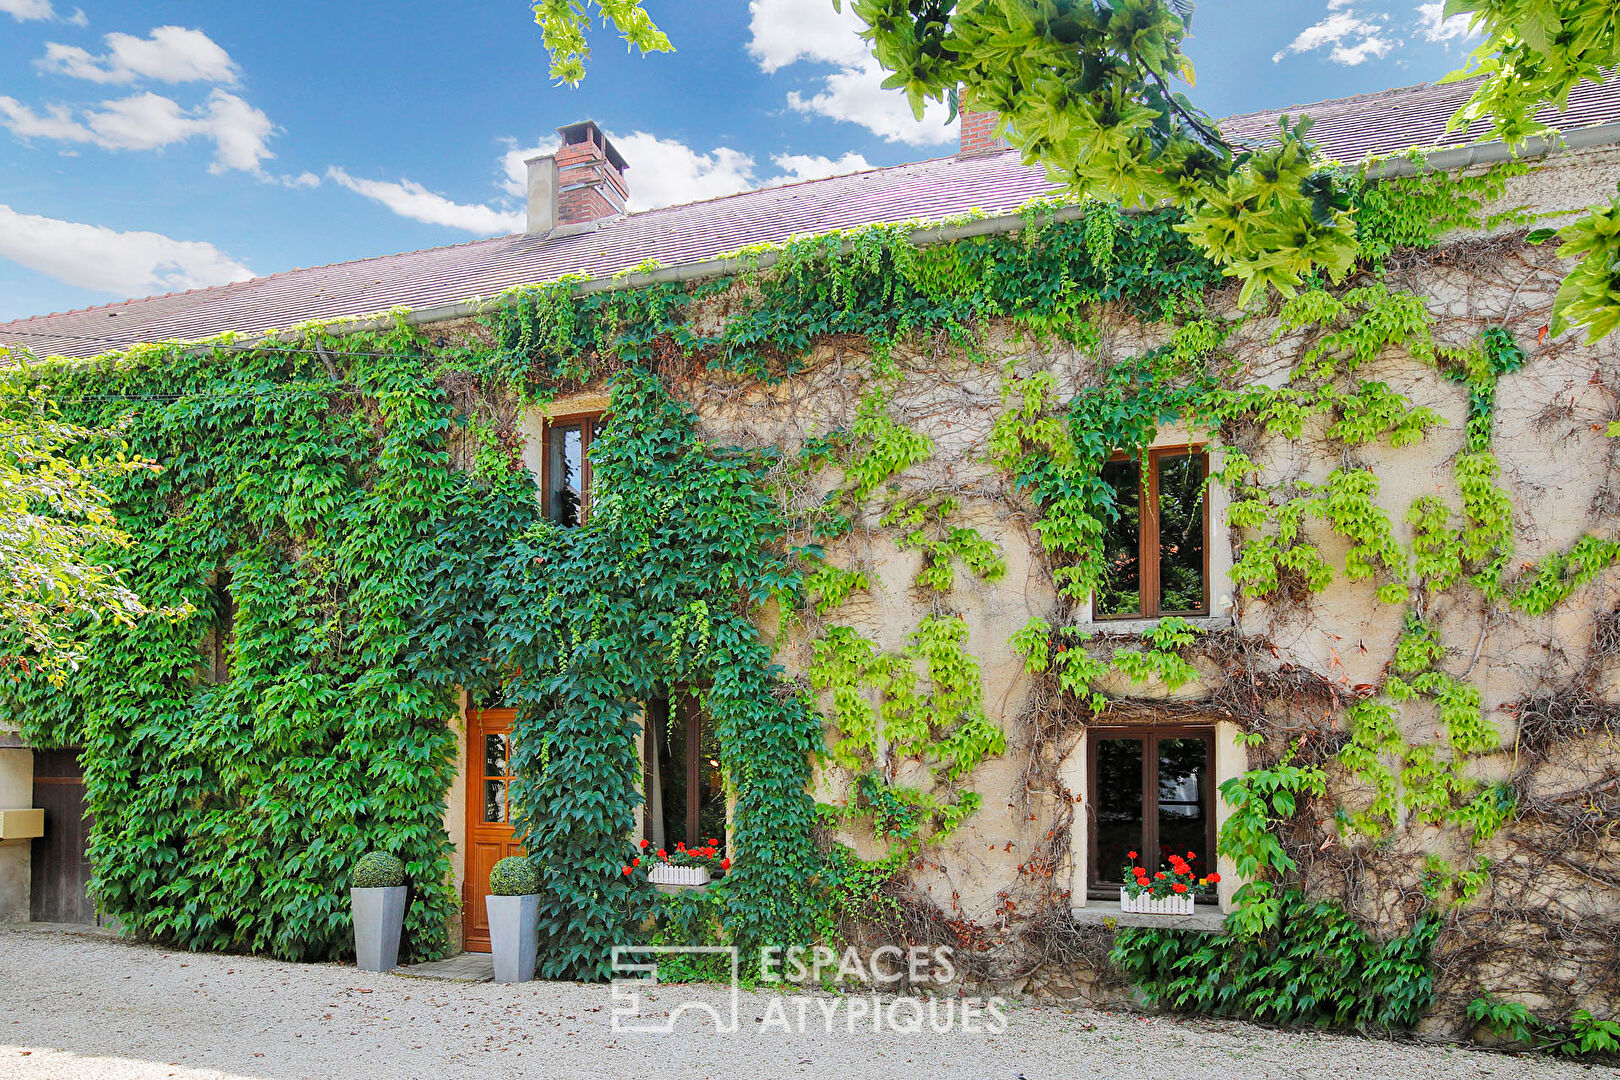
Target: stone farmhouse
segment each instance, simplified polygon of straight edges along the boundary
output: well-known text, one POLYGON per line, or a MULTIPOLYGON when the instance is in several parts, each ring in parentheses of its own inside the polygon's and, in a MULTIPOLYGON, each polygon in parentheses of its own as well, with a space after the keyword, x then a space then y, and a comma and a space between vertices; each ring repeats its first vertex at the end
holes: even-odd
MULTIPOLYGON (((435 375, 446 399, 530 476, 544 518, 563 529, 627 511, 593 480, 613 450, 615 374, 640 365, 691 415, 701 444, 763 454, 788 547, 803 552, 804 590, 749 607, 782 686, 820 712, 824 738, 807 767, 819 843, 844 869, 824 924, 848 942, 944 941, 971 958, 961 977, 1016 992, 1105 1000, 1174 980, 1122 943, 1134 928, 1189 931, 1177 949, 1329 902, 1373 944, 1408 941, 1432 976, 1420 1007, 1427 1030, 1462 1034, 1470 1000, 1517 1000, 1550 1017, 1620 1009, 1620 350, 1548 327, 1564 263, 1528 231, 1609 199, 1620 176, 1620 91, 1585 85, 1554 122, 1562 142, 1511 149, 1445 129, 1473 84, 1413 87, 1300 107, 1324 155, 1428 210, 1444 236, 1395 235, 1350 278, 1242 309, 1218 274, 1142 267, 1177 242, 1091 203, 1070 200, 995 137, 994 116, 964 115, 959 154, 644 212, 625 211, 635 171, 594 122, 565 125, 557 152, 529 162, 526 232, 0 324, 0 341, 54 388, 133 365, 156 388, 155 356, 187 356, 213 379, 255 348, 313 340, 297 377, 348 378, 384 334, 410 334, 424 349, 513 348, 492 308, 631 293, 681 298, 696 346, 660 331, 639 359, 594 364, 515 404, 482 381, 435 375), (967 330, 909 315, 890 337, 845 331, 838 310, 772 324, 752 369, 718 360, 769 283, 820 273, 854 298, 958 273, 957 297, 1060 242, 1074 265, 1026 310, 1000 300, 967 330), (1121 903, 1135 862, 1154 870, 1172 853, 1216 880, 1188 917, 1133 914, 1121 903)), ((90 662, 64 691, 75 715, 33 715, 44 696, 7 698, 0 720, 0 918, 119 922, 176 941, 301 955, 272 931, 233 927, 225 905, 176 916, 181 899, 141 900, 165 882, 212 879, 205 827, 179 824, 156 840, 168 869, 144 878, 124 868, 119 805, 159 805, 157 757, 117 780, 94 755, 156 737, 110 705, 210 717, 245 669, 246 619, 274 619, 266 576, 234 558, 268 544, 298 581, 319 525, 282 525, 220 541, 220 571, 195 582, 197 673, 159 688, 74 689, 124 667, 90 662)), ((442 710, 444 767, 409 792, 442 880, 420 894, 443 939, 415 924, 419 953, 489 949, 481 896, 492 863, 519 851, 522 702, 470 677, 442 710)), ((602 780, 638 793, 627 849, 718 841, 743 872, 760 830, 732 730, 709 714, 720 676, 635 701, 634 771, 602 780)), ((204 754, 174 815, 270 813, 225 762, 204 754)), ((339 740, 276 743, 245 720, 240 753, 333 760, 339 740)), ((302 866, 316 835, 349 860, 354 832, 309 822, 305 844, 264 840, 282 866, 302 866)), ((1227 137, 1259 146, 1282 111, 1226 119, 1227 137)), ((341 880, 310 918, 342 938, 341 880)), ((261 673, 239 715, 264 709, 276 677, 261 673)), ((172 522, 194 513, 177 498, 141 511, 172 522)), ((347 710, 359 677, 343 677, 323 700, 347 710)))

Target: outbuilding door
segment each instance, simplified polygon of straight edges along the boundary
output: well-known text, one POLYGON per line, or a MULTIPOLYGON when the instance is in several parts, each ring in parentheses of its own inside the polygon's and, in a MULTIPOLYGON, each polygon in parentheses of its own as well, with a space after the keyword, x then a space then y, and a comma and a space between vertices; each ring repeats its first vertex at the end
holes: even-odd
POLYGON ((514 709, 486 709, 469 712, 468 735, 466 870, 463 893, 463 946, 466 951, 489 952, 491 948, 485 898, 488 892, 488 877, 496 862, 505 857, 524 854, 524 849, 514 838, 508 802, 511 731, 514 709))
POLYGON ((92 924, 97 918, 88 890, 91 868, 86 852, 90 820, 85 811, 83 778, 77 750, 34 751, 33 805, 44 810, 44 835, 32 840, 31 865, 30 918, 35 921, 92 924))

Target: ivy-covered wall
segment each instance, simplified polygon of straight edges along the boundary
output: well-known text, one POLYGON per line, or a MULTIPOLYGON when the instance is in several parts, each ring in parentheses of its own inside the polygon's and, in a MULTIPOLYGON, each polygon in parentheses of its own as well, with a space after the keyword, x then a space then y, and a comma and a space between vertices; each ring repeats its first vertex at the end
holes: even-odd
POLYGON ((441 816, 452 777, 455 688, 518 707, 517 820, 545 877, 543 971, 590 978, 651 913, 666 939, 913 941, 956 945, 966 977, 1035 992, 1104 995, 1129 983, 1175 1007, 1293 1021, 1467 1030, 1470 1001, 1513 1000, 1561 1024, 1617 1007, 1617 618, 1615 509, 1620 368, 1614 347, 1547 335, 1555 257, 1524 239, 1535 207, 1561 206, 1607 167, 1601 153, 1544 169, 1352 185, 1362 257, 1356 276, 1241 312, 1224 280, 1183 242, 1171 215, 1032 207, 1023 231, 915 248, 905 226, 791 242, 772 268, 716 280, 579 294, 568 281, 503 296, 476 323, 362 335, 310 327, 279 346, 153 347, 107 363, 26 369, 76 418, 125 424, 135 449, 167 467, 114 492, 135 544, 125 568, 151 604, 193 603, 191 618, 90 631, 91 661, 63 690, 20 678, 4 699, 35 743, 85 746, 98 891, 105 906, 137 930, 186 945, 323 958, 346 949, 345 872, 365 847, 400 851, 420 892, 411 927, 417 953, 439 952, 456 899, 441 816), (1087 810, 1075 773, 1089 725, 1164 721, 1221 723, 1245 763, 1223 786, 1220 845, 1229 930, 1218 939, 1075 925, 1078 821, 1087 810), (1216 619, 1105 633, 1089 617, 1113 497, 1099 475, 1110 454, 1195 437, 1212 446, 1218 491, 1216 619), (639 703, 673 682, 703 685, 737 796, 732 875, 700 899, 659 900, 633 872, 639 703), (522 432, 552 398, 611 393, 612 415, 593 456, 599 503, 588 526, 566 531, 538 521, 522 432), (220 621, 223 586, 237 605, 230 678, 202 679, 198 645, 220 621), (1350 981, 1370 988, 1354 1001, 1313 989, 1350 981))

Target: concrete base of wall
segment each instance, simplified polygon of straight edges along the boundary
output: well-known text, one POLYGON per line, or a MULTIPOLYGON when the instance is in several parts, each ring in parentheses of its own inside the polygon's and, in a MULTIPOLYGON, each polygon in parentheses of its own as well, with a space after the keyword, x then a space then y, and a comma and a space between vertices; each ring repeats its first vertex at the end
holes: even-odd
MULTIPOLYGON (((31 840, 0 841, 0 922, 11 923, 28 921, 30 913, 31 861, 31 840)), ((33 754, 31 750, 12 747, 0 747, 0 809, 25 809, 33 806, 33 754)))

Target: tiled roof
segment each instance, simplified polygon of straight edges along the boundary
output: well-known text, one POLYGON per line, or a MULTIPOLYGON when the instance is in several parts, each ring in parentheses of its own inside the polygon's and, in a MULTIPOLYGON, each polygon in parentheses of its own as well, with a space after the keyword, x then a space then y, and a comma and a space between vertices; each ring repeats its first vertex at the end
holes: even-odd
MULTIPOLYGON (((401 306, 419 309, 490 295, 515 285, 551 281, 567 273, 599 278, 653 260, 666 267, 701 262, 749 245, 875 223, 941 219, 977 210, 991 215, 1015 212, 1031 199, 1054 190, 1041 169, 1023 166, 1013 150, 977 156, 945 158, 765 189, 606 220, 594 229, 562 236, 511 235, 452 246, 290 271, 223 286, 146 298, 0 324, 0 342, 27 346, 42 355, 88 356, 137 342, 195 339, 230 330, 251 333, 310 320, 362 316, 401 306)), ((1345 162, 1414 145, 1447 145, 1471 141, 1462 135, 1445 136, 1445 122, 1473 88, 1470 83, 1420 86, 1229 118, 1221 127, 1233 139, 1259 141, 1275 129, 1279 114, 1307 111, 1317 120, 1311 134, 1329 156, 1345 162)), ((1567 114, 1548 118, 1565 131, 1620 120, 1620 81, 1577 88, 1567 114)))

